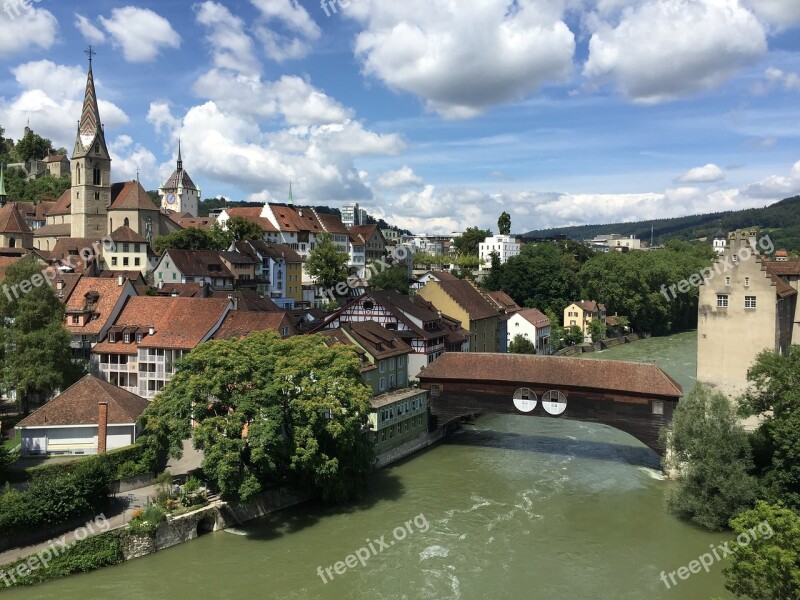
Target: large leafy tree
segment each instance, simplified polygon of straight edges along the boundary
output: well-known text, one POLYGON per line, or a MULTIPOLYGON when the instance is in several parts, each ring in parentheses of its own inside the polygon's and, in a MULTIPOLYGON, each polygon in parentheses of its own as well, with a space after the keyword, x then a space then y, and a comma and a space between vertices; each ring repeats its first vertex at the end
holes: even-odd
POLYGON ((800 514, 780 505, 772 505, 760 500, 754 508, 743 513, 730 522, 734 532, 751 540, 746 544, 732 544, 734 552, 730 565, 725 568, 726 589, 740 598, 748 598, 752 600, 787 600, 800 598, 800 514))
POLYGON ((668 498, 668 508, 680 517, 712 530, 720 530, 726 527, 730 519, 752 506, 758 492, 758 482, 751 474, 753 463, 747 435, 741 426, 731 402, 721 393, 711 393, 698 383, 689 394, 682 399, 673 416, 671 432, 664 432, 662 442, 673 450, 665 461, 665 468, 679 471, 681 476, 678 486, 668 498))
POLYGON ((788 353, 782 355, 771 351, 761 352, 748 372, 748 378, 752 385, 740 404, 739 409, 742 416, 761 416, 763 421, 754 437, 757 462, 767 498, 774 501, 781 501, 796 509, 800 508, 800 346, 796 345, 791 347, 788 353))
POLYGON ((29 255, 7 268, 0 301, 0 351, 2 355, 2 382, 7 391, 15 391, 19 408, 27 413, 32 398, 47 398, 59 389, 64 389, 83 375, 83 367, 73 363, 71 359, 70 342, 71 336, 64 326, 64 308, 44 279, 41 265, 33 255, 29 255))
POLYGON ((21 162, 27 162, 33 160, 40 160, 46 157, 52 147, 51 141, 36 134, 31 130, 27 130, 24 136, 15 144, 14 149, 15 153, 21 162))
POLYGON ((465 230, 461 236, 455 238, 453 242, 457 254, 466 255, 479 255, 479 244, 492 235, 490 229, 482 230, 476 227, 470 227, 465 230))
POLYGON ((340 250, 338 246, 333 242, 330 235, 326 233, 317 236, 316 246, 309 254, 306 264, 306 271, 315 278, 318 285, 328 288, 334 288, 338 283, 346 281, 348 274, 347 266, 349 259, 348 255, 340 250))
POLYGON ((13 168, 5 172, 5 183, 8 197, 13 200, 37 203, 41 201, 49 201, 56 200, 65 190, 69 189, 71 182, 69 175, 58 177, 47 175, 29 181, 21 169, 13 168))
POLYGON ((498 230, 501 235, 510 235, 511 227, 511 218, 508 212, 503 211, 498 220, 498 230))
POLYGON ((374 290, 394 290, 407 295, 409 292, 409 281, 407 268, 403 266, 393 266, 387 269, 383 269, 378 271, 370 277, 369 282, 370 287, 374 290))
POLYGON ((370 407, 370 391, 361 381, 358 358, 351 348, 343 346, 328 347, 319 336, 299 336, 282 340, 275 332, 258 332, 239 340, 209 342, 199 346, 180 361, 175 376, 144 413, 145 435, 141 441, 156 450, 167 449, 174 456, 180 456, 182 440, 191 437, 196 448, 204 451, 203 469, 207 478, 215 483, 225 498, 249 500, 271 485, 290 484, 319 491, 326 501, 344 501, 357 495, 371 471, 374 459, 371 442, 362 432, 370 407), (193 417, 196 427, 189 425, 193 417))
POLYGON ((264 233, 261 227, 255 223, 241 216, 234 216, 227 221, 226 228, 231 235, 234 241, 259 240, 264 239, 264 233))
POLYGON ((225 241, 220 235, 215 235, 209 230, 191 227, 155 238, 153 245, 155 251, 159 254, 165 250, 171 248, 187 250, 222 250, 227 248, 225 241))
POLYGON ((534 343, 519 333, 512 340, 508 347, 508 352, 516 354, 536 354, 536 351, 534 343))

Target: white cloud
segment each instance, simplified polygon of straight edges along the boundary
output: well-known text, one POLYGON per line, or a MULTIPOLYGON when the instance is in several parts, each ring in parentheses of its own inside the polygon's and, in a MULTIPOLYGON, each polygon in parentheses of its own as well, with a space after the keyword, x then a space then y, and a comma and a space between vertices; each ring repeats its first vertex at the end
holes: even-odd
POLYGON ((589 45, 590 55, 584 66, 584 75, 598 83, 613 82, 625 96, 639 103, 658 103, 718 86, 742 68, 760 58, 767 50, 766 34, 762 25, 751 12, 739 5, 739 0, 644 0, 639 4, 622 9, 617 23, 595 15, 587 20, 592 33, 589 45))
POLYGON ((129 6, 120 8, 113 8, 110 18, 99 16, 99 21, 111 37, 114 47, 121 47, 126 61, 136 63, 154 61, 158 56, 161 48, 178 48, 182 40, 167 19, 148 9, 129 6))
POLYGON ((400 3, 393 0, 373 0, 353 3, 343 13, 360 21, 365 29, 356 38, 355 53, 362 62, 364 73, 378 78, 392 89, 415 94, 425 101, 427 108, 449 118, 470 118, 494 105, 520 99, 535 91, 545 83, 565 80, 572 72, 575 37, 562 19, 562 11, 550 0, 532 0, 510 3, 506 0, 485 0, 467 7, 449 0, 410 0, 400 3))
POLYGON ((570 193, 547 193, 532 191, 501 192, 491 194, 475 189, 426 185, 423 190, 401 194, 383 208, 389 222, 416 232, 445 234, 472 226, 495 229, 497 215, 504 210, 511 214, 514 232, 562 226, 635 221, 662 218, 666 215, 673 217, 762 206, 800 193, 800 161, 797 161, 788 175, 774 175, 754 184, 728 188, 684 186, 666 189, 661 192, 651 192, 616 194, 570 193))
POLYGON ((46 49, 51 47, 57 39, 58 23, 53 14, 47 10, 31 6, 27 9, 19 3, 9 2, 4 4, 3 11, 0 15, 0 26, 2 30, 0 37, 0 59, 16 54, 23 54, 35 47, 46 49))
POLYGON ((78 13, 75 13, 75 26, 84 38, 85 40, 95 44, 101 44, 105 42, 105 34, 84 16, 78 13))
POLYGON ((418 176, 414 172, 410 167, 405 165, 396 171, 385 172, 378 176, 378 185, 383 188, 397 188, 422 184, 423 180, 418 176))
POLYGON ((789 72, 784 72, 783 70, 773 67, 768 67, 765 72, 765 77, 768 87, 772 87, 779 86, 788 91, 800 90, 800 74, 789 72))
POLYGON ((252 40, 244 31, 245 24, 241 18, 232 14, 226 7, 221 4, 209 0, 192 6, 196 13, 196 21, 210 30, 206 37, 207 42, 211 45, 213 63, 216 68, 227 69, 243 74, 254 75, 260 73, 260 65, 254 53, 254 48, 252 40))
MULTIPOLYGON (((86 77, 85 69, 75 66, 59 65, 48 60, 40 60, 21 64, 11 70, 21 91, 17 96, 8 98, 0 97, 0 112, 3 116, 3 124, 10 138, 20 136, 28 120, 34 132, 51 139, 56 147, 61 146, 71 149, 75 139, 76 123, 81 113, 86 77)), ((103 123, 111 130, 120 127, 129 121, 124 111, 114 104, 102 99, 102 93, 98 92, 100 96, 98 104, 103 123)), ((101 89, 101 80, 95 80, 96 86, 101 89)))
POLYGON ((780 29, 787 28, 793 25, 800 23, 800 3, 795 0, 744 0, 744 4, 748 6, 758 15, 780 29))
POLYGON ((295 0, 251 0, 261 13, 263 23, 256 27, 255 32, 257 37, 264 45, 266 54, 275 61, 280 62, 291 59, 298 59, 307 55, 312 50, 309 42, 318 40, 321 34, 319 28, 303 7, 295 0), (295 33, 297 37, 280 33, 274 28, 269 25, 275 22, 295 33))
POLYGON ((113 181, 123 181, 134 180, 139 173, 141 179, 147 178, 152 181, 156 172, 156 158, 153 153, 137 143, 128 135, 121 135, 109 142, 109 150, 112 161, 113 181))
POLYGON ((675 180, 681 183, 714 183, 722 180, 725 176, 721 168, 713 163, 709 163, 701 167, 692 168, 675 180))

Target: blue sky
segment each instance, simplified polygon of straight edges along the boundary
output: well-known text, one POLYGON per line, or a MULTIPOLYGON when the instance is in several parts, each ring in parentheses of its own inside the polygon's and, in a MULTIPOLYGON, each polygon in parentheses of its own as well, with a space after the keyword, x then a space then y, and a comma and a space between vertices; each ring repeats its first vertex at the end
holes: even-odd
POLYGON ((247 2, 98 2, 54 0, 0 0, 0 123, 16 139, 28 121, 36 132, 71 150, 85 80, 87 44, 95 47, 94 72, 107 139, 113 152, 112 178, 117 181, 139 177, 150 190, 174 168, 177 139, 182 138, 184 164, 206 197, 222 195, 234 200, 284 200, 291 179, 296 202, 338 206, 355 199, 376 215, 418 232, 452 232, 474 224, 494 229, 501 210, 511 212, 514 232, 570 224, 613 222, 760 206, 800 193, 800 1, 787 0, 353 0, 345 4, 310 1, 254 0, 247 2))

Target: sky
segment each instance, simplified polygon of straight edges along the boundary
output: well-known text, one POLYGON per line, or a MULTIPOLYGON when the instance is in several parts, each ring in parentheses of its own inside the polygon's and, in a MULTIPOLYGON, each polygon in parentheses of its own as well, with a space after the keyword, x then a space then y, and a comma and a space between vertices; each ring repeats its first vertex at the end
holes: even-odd
POLYGON ((375 216, 418 233, 449 233, 473 226, 497 230, 497 218, 504 209, 511 214, 513 232, 568 225, 628 221, 764 206, 800 192, 800 0, 360 0, 140 1, 0 0, 0 124, 10 138, 19 138, 26 125, 71 152, 85 86, 89 43, 96 52, 93 68, 102 119, 112 155, 112 180, 139 179, 152 190, 174 170, 179 136, 184 166, 206 198, 222 195, 231 200, 285 202, 291 180, 295 203, 338 207, 355 200, 375 216))

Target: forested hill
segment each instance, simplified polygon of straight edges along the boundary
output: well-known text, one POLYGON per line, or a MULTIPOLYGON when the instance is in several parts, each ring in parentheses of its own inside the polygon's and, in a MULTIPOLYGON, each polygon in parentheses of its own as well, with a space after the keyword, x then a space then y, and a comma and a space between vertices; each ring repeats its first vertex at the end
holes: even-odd
POLYGON ((656 244, 672 239, 689 240, 711 236, 719 229, 726 232, 749 227, 757 227, 763 230, 767 230, 777 247, 800 252, 800 196, 791 197, 766 207, 646 221, 577 226, 537 230, 526 233, 523 237, 528 238, 548 237, 561 234, 571 239, 580 240, 590 239, 598 235, 617 233, 627 236, 633 235, 649 242, 652 225, 656 244))

